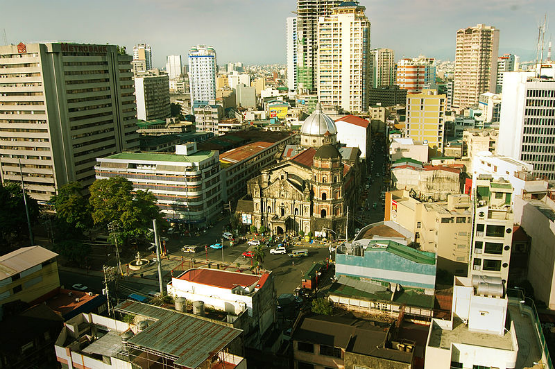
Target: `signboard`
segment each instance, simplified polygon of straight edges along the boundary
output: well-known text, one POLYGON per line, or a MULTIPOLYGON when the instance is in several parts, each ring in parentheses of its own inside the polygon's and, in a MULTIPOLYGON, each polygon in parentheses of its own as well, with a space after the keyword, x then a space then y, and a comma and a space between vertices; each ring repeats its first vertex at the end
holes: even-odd
POLYGON ((108 45, 86 45, 74 44, 62 43, 60 44, 62 52, 79 53, 87 53, 106 54, 108 51, 108 45))
POLYGON ((242 223, 244 224, 251 225, 252 223, 252 215, 250 214, 244 214, 243 212, 242 217, 242 223))

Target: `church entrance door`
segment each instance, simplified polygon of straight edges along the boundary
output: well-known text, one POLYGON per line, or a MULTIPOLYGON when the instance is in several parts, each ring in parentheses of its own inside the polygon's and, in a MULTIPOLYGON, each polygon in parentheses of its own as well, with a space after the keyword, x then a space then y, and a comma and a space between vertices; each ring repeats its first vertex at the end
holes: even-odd
POLYGON ((277 226, 276 230, 278 235, 283 235, 284 231, 284 230, 281 226, 277 226))

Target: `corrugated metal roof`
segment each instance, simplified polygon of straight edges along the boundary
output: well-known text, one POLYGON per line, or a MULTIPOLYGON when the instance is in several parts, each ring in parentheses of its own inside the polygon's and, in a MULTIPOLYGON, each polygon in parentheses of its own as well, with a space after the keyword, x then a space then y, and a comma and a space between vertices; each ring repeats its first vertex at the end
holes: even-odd
POLYGON ((32 246, 28 247, 24 247, 0 257, 0 280, 10 277, 58 256, 59 255, 40 246, 32 246))
POLYGON ((219 160, 224 162, 233 163, 237 163, 247 159, 256 155, 262 151, 272 146, 272 143, 264 142, 256 142, 254 143, 248 144, 228 151, 224 153, 220 154, 219 160))
POLYGON ((228 289, 232 289, 237 286, 247 287, 257 283, 257 288, 261 288, 268 277, 264 277, 267 273, 262 276, 212 269, 191 269, 179 276, 178 279, 211 286, 228 289))
POLYGON ((223 349, 242 333, 241 330, 233 328, 197 317, 166 309, 128 300, 116 306, 115 310, 128 314, 140 315, 155 320, 145 329, 128 340, 133 345, 160 352, 174 358, 175 364, 190 368, 196 368, 223 349))

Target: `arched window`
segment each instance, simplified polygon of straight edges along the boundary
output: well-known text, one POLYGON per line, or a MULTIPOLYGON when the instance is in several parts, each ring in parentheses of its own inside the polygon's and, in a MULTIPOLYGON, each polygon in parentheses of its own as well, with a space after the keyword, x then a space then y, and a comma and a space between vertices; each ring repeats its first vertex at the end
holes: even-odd
POLYGON ((325 183, 327 183, 327 176, 323 176, 322 178, 322 182, 325 183))
POLYGON ((271 213, 271 208, 272 207, 268 206, 267 211, 267 213, 271 213))
POLYGON ((324 193, 322 193, 321 197, 323 198, 321 199, 325 201, 327 199, 327 195, 324 191, 324 193))
POLYGON ((281 216, 282 218, 285 214, 285 210, 282 206, 281 211, 281 216))
POLYGON ((294 210, 294 214, 297 215, 298 215, 298 208, 295 208, 294 210))
POLYGON ((326 218, 326 209, 322 209, 321 212, 321 218, 326 218))
POLYGON ((338 176, 334 176, 334 183, 337 183, 338 181, 338 176))

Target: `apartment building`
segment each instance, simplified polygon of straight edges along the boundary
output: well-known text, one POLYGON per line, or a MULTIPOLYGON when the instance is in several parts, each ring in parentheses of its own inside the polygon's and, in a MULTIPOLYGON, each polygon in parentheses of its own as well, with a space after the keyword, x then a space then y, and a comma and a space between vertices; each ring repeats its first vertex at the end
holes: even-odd
POLYGON ((211 47, 204 45, 197 45, 189 50, 188 56, 189 64, 189 77, 191 100, 191 105, 193 106, 198 103, 206 103, 211 100, 215 100, 216 96, 216 85, 217 63, 215 50, 211 47))
POLYGON ((126 178, 132 183, 135 190, 149 191, 156 197, 158 206, 164 214, 165 218, 174 223, 194 224, 203 226, 208 224, 220 214, 222 207, 222 201, 220 179, 220 168, 217 151, 197 151, 196 143, 190 143, 185 145, 176 145, 176 154, 160 153, 143 153, 129 152, 117 154, 104 158, 98 158, 95 169, 97 179, 105 179, 118 176, 126 178))
POLYGON ((372 66, 373 70, 372 77, 372 84, 373 88, 379 88, 391 86, 395 85, 395 58, 394 51, 391 49, 383 48, 371 49, 372 66))
POLYGON ((496 93, 497 65, 499 42, 499 30, 494 27, 482 24, 458 30, 456 36, 456 48, 454 82, 453 105, 454 108, 463 109, 477 104, 480 94, 487 92, 496 93))
POLYGON ((428 144, 430 152, 430 156, 441 156, 443 152, 444 142, 444 118, 446 107, 446 95, 438 94, 437 90, 432 89, 428 90, 425 89, 422 93, 416 94, 408 94, 406 102, 406 137, 411 138, 416 141, 422 141, 428 144))
POLYGON ((555 70, 554 66, 546 65, 534 72, 517 72, 505 73, 504 78, 501 114, 499 129, 498 154, 506 156, 529 163, 533 165, 533 173, 555 181, 555 70))
POLYGON ((219 135, 219 131, 218 127, 219 123, 223 118, 224 114, 223 107, 213 100, 206 103, 198 103, 193 106, 194 113, 195 117, 195 125, 197 132, 209 132, 215 135, 219 135))
POLYGON ((320 17, 318 24, 317 75, 317 86, 319 102, 325 107, 332 108, 339 107, 348 112, 366 112, 368 108, 368 98, 367 91, 370 86, 370 22, 365 14, 365 7, 360 6, 353 2, 345 2, 332 9, 332 14, 326 17, 320 17))
POLYGON ((398 61, 396 68, 396 85, 410 93, 418 93, 425 89, 436 88, 435 78, 436 78, 435 58, 427 58, 423 56, 419 56, 418 58, 405 58, 398 61))
POLYGON ((505 72, 509 72, 518 71, 520 58, 518 56, 511 54, 505 54, 498 57, 497 64, 496 94, 502 93, 503 81, 503 76, 505 72))
POLYGON ((145 121, 157 119, 165 119, 171 117, 169 87, 169 79, 168 75, 161 75, 157 73, 153 73, 135 77, 134 81, 135 87, 135 92, 137 108, 137 118, 145 121))
POLYGON ((0 163, 2 180, 20 181, 22 172, 25 187, 31 196, 41 202, 48 202, 58 188, 71 181, 79 181, 85 188, 94 182, 94 166, 97 157, 102 157, 138 147, 139 143, 136 127, 136 108, 131 68, 131 56, 122 54, 117 45, 92 45, 60 43, 21 44, 0 47, 0 163))
POLYGON ((297 87, 297 45, 298 41, 297 28, 297 17, 287 17, 286 22, 286 46, 287 68, 287 86, 290 91, 295 91, 297 87))
POLYGON ((150 45, 143 43, 133 46, 133 60, 142 61, 144 62, 144 68, 143 72, 153 69, 152 58, 152 51, 150 45))
POLYGON ((467 164, 467 172, 472 172, 472 167, 471 167, 473 159, 479 153, 485 151, 495 153, 497 145, 499 130, 491 128, 489 129, 473 129, 464 131, 462 140, 463 144, 463 157, 469 159, 470 168, 467 164))
POLYGON ((499 123, 500 119, 501 106, 502 96, 501 94, 494 94, 487 92, 480 95, 479 100, 479 108, 483 113, 483 117, 482 119, 484 123, 499 123))
POLYGON ((168 75, 169 79, 174 79, 179 78, 182 74, 182 68, 183 70, 181 55, 169 55, 166 59, 166 72, 168 75))

